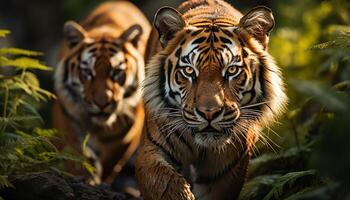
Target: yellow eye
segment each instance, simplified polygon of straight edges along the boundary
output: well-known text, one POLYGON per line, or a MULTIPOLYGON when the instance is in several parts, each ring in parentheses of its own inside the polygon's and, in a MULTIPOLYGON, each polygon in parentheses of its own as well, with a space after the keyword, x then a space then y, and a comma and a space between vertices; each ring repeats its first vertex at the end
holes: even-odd
POLYGON ((237 67, 235 66, 231 66, 229 67, 228 67, 227 71, 230 75, 234 75, 236 73, 237 69, 237 67))
POLYGON ((194 73, 194 69, 193 68, 188 66, 189 67, 185 67, 185 74, 188 75, 192 75, 194 73))
POLYGON ((232 78, 238 76, 242 70, 243 69, 238 66, 234 65, 231 65, 233 66, 229 66, 227 69, 225 77, 226 75, 226 78, 232 78))

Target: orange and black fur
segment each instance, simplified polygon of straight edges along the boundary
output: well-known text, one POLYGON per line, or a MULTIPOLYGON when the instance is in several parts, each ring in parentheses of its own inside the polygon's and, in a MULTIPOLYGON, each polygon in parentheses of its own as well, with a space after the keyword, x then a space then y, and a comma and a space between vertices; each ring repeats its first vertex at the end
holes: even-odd
POLYGON ((55 127, 65 134, 65 143, 81 152, 81 147, 84 138, 88 132, 90 136, 84 155, 95 162, 98 174, 95 178, 95 182, 106 181, 110 181, 111 174, 116 174, 123 166, 138 146, 144 120, 144 110, 141 92, 141 83, 144 78, 144 57, 145 47, 150 30, 150 25, 140 10, 127 1, 107 2, 97 8, 80 24, 69 20, 64 26, 64 35, 65 39, 60 57, 60 62, 55 72, 55 89, 58 97, 54 107, 53 117, 55 127))
POLYGON ((269 33, 275 24, 271 10, 265 7, 257 7, 244 15, 223 0, 190 0, 185 2, 177 9, 166 7, 159 9, 154 20, 154 27, 148 42, 146 56, 146 75, 143 89, 146 115, 146 122, 141 144, 136 160, 136 174, 142 194, 147 200, 221 200, 237 198, 244 182, 250 155, 258 138, 264 138, 261 129, 270 124, 285 109, 286 97, 280 71, 267 51, 269 33))

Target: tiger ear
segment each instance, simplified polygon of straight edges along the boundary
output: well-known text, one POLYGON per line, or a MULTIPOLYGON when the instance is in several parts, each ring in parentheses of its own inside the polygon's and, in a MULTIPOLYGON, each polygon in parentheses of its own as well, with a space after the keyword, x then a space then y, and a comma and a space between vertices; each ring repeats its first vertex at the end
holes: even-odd
POLYGON ((64 37, 68 44, 70 48, 74 47, 76 45, 84 39, 87 35, 87 33, 82 26, 77 23, 73 21, 69 21, 64 24, 63 32, 64 36, 64 37))
POLYGON ((122 33, 121 38, 123 41, 124 42, 129 42, 133 44, 133 46, 137 47, 138 42, 140 38, 143 33, 143 29, 142 28, 139 24, 135 24, 130 27, 125 31, 122 33))
POLYGON ((239 26, 243 28, 249 33, 252 35, 266 48, 268 41, 269 32, 271 31, 274 26, 275 22, 272 13, 271 9, 268 8, 264 6, 259 6, 254 8, 241 18, 240 21, 239 26))
POLYGON ((167 44, 174 36, 175 33, 179 31, 185 26, 185 22, 182 18, 181 14, 176 10, 174 8, 168 7, 163 7, 159 9, 155 15, 154 20, 154 25, 158 32, 160 42, 163 47, 164 48, 167 44))

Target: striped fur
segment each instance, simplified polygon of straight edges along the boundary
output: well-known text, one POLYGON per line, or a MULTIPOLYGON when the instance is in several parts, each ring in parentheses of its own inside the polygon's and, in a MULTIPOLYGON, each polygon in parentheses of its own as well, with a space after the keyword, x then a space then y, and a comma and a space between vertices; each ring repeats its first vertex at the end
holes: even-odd
POLYGON ((142 193, 146 199, 182 199, 236 199, 243 184, 250 155, 258 138, 264 138, 260 131, 267 126, 284 110, 286 99, 280 71, 267 51, 268 34, 274 23, 271 11, 264 7, 257 7, 244 16, 226 2, 219 0, 193 0, 184 2, 177 10, 170 8, 163 8, 158 11, 147 47, 146 57, 147 62, 144 86, 144 94, 146 110, 146 125, 136 163, 136 173, 142 193))
POLYGON ((81 152, 82 143, 86 134, 91 133, 87 151, 82 153, 94 162, 98 170, 95 182, 106 181, 111 182, 116 174, 130 157, 138 145, 144 121, 144 111, 141 90, 141 83, 144 78, 144 54, 146 42, 150 29, 148 21, 138 9, 130 3, 125 1, 104 3, 92 12, 80 25, 72 21, 65 24, 64 30, 65 42, 61 51, 60 62, 55 71, 55 87, 58 98, 55 104, 53 116, 55 127, 65 134, 65 143, 81 152))

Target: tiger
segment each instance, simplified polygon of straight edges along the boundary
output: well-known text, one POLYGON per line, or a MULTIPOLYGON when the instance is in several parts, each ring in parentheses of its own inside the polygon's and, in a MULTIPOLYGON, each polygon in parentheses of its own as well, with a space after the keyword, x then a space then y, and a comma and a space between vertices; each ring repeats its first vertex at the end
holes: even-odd
MULTIPOLYGON (((126 1, 110 2, 102 4, 94 10, 80 23, 69 21, 64 24, 63 31, 64 40, 59 57, 59 63, 54 73, 54 85, 58 100, 54 103, 53 114, 53 126, 64 134, 64 144, 83 154, 97 169, 92 182, 97 184, 103 181, 112 182, 114 177, 118 174, 138 146, 144 123, 144 108, 141 90, 141 84, 144 78, 144 58, 145 48, 151 27, 148 21, 141 11, 131 3, 126 1), (82 145, 89 134, 89 139, 86 146, 86 150, 83 151, 82 145)), ((81 169, 72 169, 71 173, 80 174, 81 169)))
POLYGON ((284 112, 287 102, 285 86, 280 68, 276 64, 268 51, 269 35, 275 23, 271 9, 263 6, 255 7, 244 15, 224 0, 189 0, 182 3, 177 9, 170 7, 162 7, 156 12, 146 50, 146 73, 143 88, 146 120, 140 146, 136 157, 135 170, 141 193, 146 200, 216 200, 237 199, 245 180, 248 164, 258 139, 263 138, 262 129, 269 126, 284 112))

